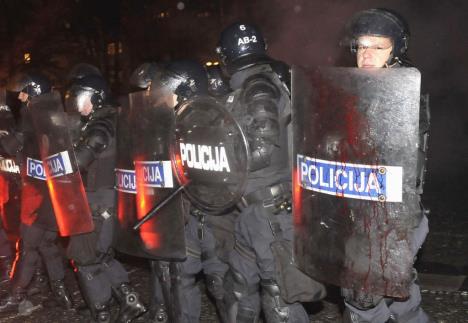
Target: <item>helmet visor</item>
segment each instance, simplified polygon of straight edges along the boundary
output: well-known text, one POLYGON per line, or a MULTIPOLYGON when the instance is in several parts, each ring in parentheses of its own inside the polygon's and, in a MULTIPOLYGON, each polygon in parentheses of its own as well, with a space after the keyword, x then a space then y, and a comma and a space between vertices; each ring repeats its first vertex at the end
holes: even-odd
POLYGON ((94 93, 91 89, 78 88, 80 89, 73 89, 68 91, 65 95, 65 109, 67 113, 79 113, 82 115, 87 115, 92 109, 93 105, 91 99, 94 93))

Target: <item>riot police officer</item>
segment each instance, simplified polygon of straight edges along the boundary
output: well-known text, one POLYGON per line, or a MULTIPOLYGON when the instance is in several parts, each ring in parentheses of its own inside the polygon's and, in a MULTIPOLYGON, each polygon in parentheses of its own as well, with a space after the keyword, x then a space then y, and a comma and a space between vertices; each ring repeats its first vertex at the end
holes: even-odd
POLYGON ((22 103, 20 124, 17 130, 11 132, 2 138, 2 147, 12 156, 20 156, 21 164, 22 187, 21 202, 21 218, 20 239, 18 245, 17 258, 13 275, 10 295, 0 303, 0 312, 15 310, 20 306, 27 304, 26 289, 34 276, 35 268, 41 265, 41 257, 44 262, 50 281, 50 286, 57 301, 65 308, 72 308, 71 299, 64 284, 64 273, 63 258, 56 243, 57 235, 57 224, 50 200, 46 183, 39 173, 26 171, 39 168, 31 167, 31 163, 40 164, 39 151, 29 108, 31 98, 40 96, 51 91, 51 85, 48 79, 40 73, 32 72, 17 74, 9 86, 11 91, 19 93, 18 98, 22 103))
MULTIPOLYGON (((216 251, 216 242, 212 232, 205 222, 206 214, 192 206, 188 200, 184 199, 184 205, 186 253, 186 260, 182 262, 151 261, 153 288, 151 310, 154 321, 185 322, 198 322, 201 310, 201 295, 200 290, 196 283, 196 275, 202 271, 205 275, 208 289, 219 302, 222 298, 222 280, 227 269, 227 265, 218 258, 216 251), (171 296, 167 291, 171 290, 171 296)), ((168 107, 177 109, 181 103, 198 95, 206 95, 208 91, 206 72, 200 64, 192 60, 177 60, 158 67, 156 64, 148 63, 141 65, 134 73, 131 81, 135 86, 153 91, 166 98, 165 103, 168 107)), ((169 146, 162 149, 168 150, 169 146)))
POLYGON ((288 89, 275 71, 275 61, 267 56, 264 38, 256 27, 245 23, 233 23, 222 32, 217 50, 224 68, 230 77, 229 85, 233 91, 227 99, 226 105, 244 129, 250 146, 251 159, 246 192, 238 206, 241 210, 235 229, 235 246, 230 255, 230 269, 225 280, 225 299, 229 312, 230 322, 257 322, 261 305, 267 322, 309 322, 308 315, 297 299, 284 299, 287 283, 298 279, 308 282, 308 278, 298 271, 292 277, 279 277, 281 257, 285 257, 286 263, 291 263, 291 253, 281 254, 275 246, 290 245, 282 250, 291 251, 290 244, 293 239, 293 228, 290 204, 291 190, 291 170, 288 161, 288 151, 287 128, 290 117, 290 101, 288 89))
MULTIPOLYGON (((411 66, 407 58, 407 53, 409 38, 409 31, 404 21, 395 13, 382 9, 370 9, 359 12, 353 16, 347 26, 348 38, 351 50, 356 56, 356 64, 358 68, 393 68, 411 66)), ((346 289, 342 290, 346 307, 343 319, 347 322, 429 322, 430 318, 420 307, 421 297, 418 285, 414 281, 410 287, 410 296, 405 299, 388 298, 383 295, 371 295, 363 292, 346 289)), ((428 220, 422 209, 411 230, 412 234, 410 240, 412 253, 415 257, 428 232, 428 220)), ((424 174, 425 147, 423 137, 427 135, 429 124, 426 106, 421 105, 420 130, 421 139, 418 165, 420 174, 424 174)), ((418 192, 422 193, 423 178, 421 175, 416 184, 418 192)), ((416 210, 420 206, 415 206, 416 210)))
POLYGON ((71 113, 78 112, 82 117, 82 123, 74 142, 75 155, 82 176, 93 217, 95 228, 94 232, 71 236, 67 251, 68 257, 73 260, 83 295, 90 309, 94 320, 98 322, 110 322, 110 303, 113 293, 121 305, 117 322, 128 322, 144 313, 146 309, 140 300, 138 295, 130 285, 127 272, 119 262, 115 260, 111 246, 113 234, 115 195, 114 188, 116 107, 108 103, 109 93, 105 79, 95 73, 87 74, 78 73, 70 78, 72 82, 66 96, 66 110, 71 113))

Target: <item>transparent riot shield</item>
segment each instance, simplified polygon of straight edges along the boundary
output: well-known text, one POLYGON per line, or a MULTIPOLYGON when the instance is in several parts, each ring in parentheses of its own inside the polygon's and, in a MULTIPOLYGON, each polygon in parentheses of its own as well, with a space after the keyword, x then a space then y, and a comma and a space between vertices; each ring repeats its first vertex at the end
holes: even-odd
POLYGON ((182 200, 180 194, 169 200, 167 205, 159 210, 156 215, 135 230, 133 228, 135 224, 157 205, 166 199, 177 187, 177 183, 174 178, 170 158, 170 145, 174 132, 174 111, 165 104, 163 98, 154 96, 150 91, 144 91, 129 94, 128 109, 123 108, 119 114, 118 127, 118 168, 116 172, 116 187, 118 191, 118 209, 119 229, 116 248, 120 251, 133 255, 153 259, 176 260, 183 260, 186 256, 185 248, 184 219, 182 200))
POLYGON ((94 227, 91 214, 83 184, 76 161, 69 133, 68 118, 63 109, 61 98, 59 92, 53 92, 33 98, 28 106, 31 113, 38 142, 42 164, 36 163, 37 167, 43 167, 43 172, 45 176, 59 231, 62 236, 69 236, 93 231, 94 227))
POLYGON ((244 191, 247 180, 249 157, 248 143, 244 134, 239 125, 229 112, 217 101, 210 97, 197 97, 184 103, 178 108, 176 116, 175 145, 173 152, 173 159, 175 166, 177 178, 182 185, 189 183, 184 189, 193 204, 204 211, 215 214, 224 211, 238 202, 244 191))
POLYGON ((293 177, 294 188, 293 203, 295 230, 295 255, 300 268, 316 279, 343 287, 375 294, 402 297, 407 296, 412 276, 413 251, 411 247, 410 234, 420 218, 419 197, 416 191, 416 173, 420 88, 420 72, 412 68, 365 70, 350 68, 340 68, 309 70, 293 68, 292 90, 293 156, 294 160, 293 177))

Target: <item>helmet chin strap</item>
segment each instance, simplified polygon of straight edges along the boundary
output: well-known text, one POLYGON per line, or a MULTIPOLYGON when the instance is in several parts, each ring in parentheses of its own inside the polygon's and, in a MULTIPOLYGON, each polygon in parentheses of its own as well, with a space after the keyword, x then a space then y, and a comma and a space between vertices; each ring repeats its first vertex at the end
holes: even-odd
POLYGON ((399 63, 401 63, 398 57, 394 56, 393 49, 392 52, 391 52, 388 60, 387 61, 384 65, 385 68, 391 68, 398 64, 399 63))

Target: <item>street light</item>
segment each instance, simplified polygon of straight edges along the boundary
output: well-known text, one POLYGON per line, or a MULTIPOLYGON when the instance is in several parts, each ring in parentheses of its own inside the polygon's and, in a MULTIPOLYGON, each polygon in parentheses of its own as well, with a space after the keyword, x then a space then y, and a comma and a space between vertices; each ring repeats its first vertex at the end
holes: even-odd
POLYGON ((27 52, 28 53, 24 53, 23 58, 24 58, 24 62, 27 64, 29 64, 31 61, 31 54, 27 52))

